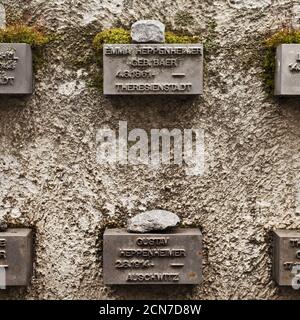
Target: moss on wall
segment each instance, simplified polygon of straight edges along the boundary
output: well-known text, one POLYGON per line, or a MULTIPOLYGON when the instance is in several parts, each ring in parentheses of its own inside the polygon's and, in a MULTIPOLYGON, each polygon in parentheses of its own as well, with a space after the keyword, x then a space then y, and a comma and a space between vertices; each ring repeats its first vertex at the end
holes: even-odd
MULTIPOLYGON (((96 35, 93 41, 93 45, 96 50, 102 50, 103 44, 127 44, 131 43, 131 38, 130 31, 122 28, 114 28, 106 30, 101 32, 96 35)), ((199 37, 195 36, 184 35, 176 34, 172 32, 165 32, 165 39, 166 43, 196 43, 199 41, 199 37)))
POLYGON ((199 42, 199 37, 197 36, 182 35, 171 32, 166 32, 165 35, 165 39, 166 43, 184 43, 182 44, 191 43, 195 43, 199 42))
POLYGON ((38 47, 43 46, 46 44, 50 41, 50 37, 45 35, 43 32, 36 27, 26 26, 27 25, 17 24, 19 25, 14 25, 6 27, 7 28, 0 29, 0 42, 3 43, 24 43, 29 44, 33 47, 38 47))
POLYGON ((271 35, 266 39, 264 39, 263 44, 265 51, 263 62, 263 70, 264 68, 263 77, 266 89, 270 93, 274 91, 275 65, 276 49, 278 45, 283 44, 300 43, 300 30, 290 28, 286 28, 278 31, 271 35))
POLYGON ((94 48, 97 50, 101 50, 103 46, 103 44, 109 43, 110 44, 124 44, 129 43, 131 42, 131 38, 130 33, 129 31, 122 28, 113 28, 111 29, 105 30, 97 34, 94 39, 93 44, 94 48))

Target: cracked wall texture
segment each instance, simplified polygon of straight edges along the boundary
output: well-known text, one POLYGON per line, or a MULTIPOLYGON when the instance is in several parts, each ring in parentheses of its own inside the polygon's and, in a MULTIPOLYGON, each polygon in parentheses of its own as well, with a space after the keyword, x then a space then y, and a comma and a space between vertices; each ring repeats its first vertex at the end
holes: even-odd
POLYGON ((271 278, 271 230, 278 228, 300 228, 299 212, 300 164, 300 99, 275 99, 265 92, 261 78, 263 53, 261 42, 266 33, 285 24, 297 24, 300 14, 298 1, 274 0, 207 0, 203 1, 185 0, 51 0, 4 0, 8 23, 20 20, 30 24, 36 23, 59 35, 58 39, 47 46, 41 63, 35 67, 35 94, 23 99, 0 97, 0 216, 7 216, 10 226, 29 226, 35 229, 34 275, 31 286, 26 289, 11 288, 0 294, 0 298, 39 299, 157 298, 178 299, 273 299, 300 298, 300 292, 289 289, 278 289, 271 278), (133 22, 144 18, 153 18, 165 22, 167 29, 200 35, 206 43, 204 95, 194 99, 162 97, 106 98, 91 83, 91 79, 99 72, 90 44, 95 34, 105 28, 116 26, 130 27, 133 22), (128 217, 137 212, 160 207, 178 213, 186 226, 198 226, 202 230, 204 238, 204 256, 203 283, 195 288, 161 286, 155 287, 108 288, 102 281, 102 234, 106 227, 123 227, 128 217), (183 169, 175 166, 165 166, 157 170, 142 166, 105 166, 96 163, 96 130, 106 126, 117 129, 119 120, 128 121, 129 128, 201 128, 205 130, 205 172, 203 176, 186 176, 183 169))

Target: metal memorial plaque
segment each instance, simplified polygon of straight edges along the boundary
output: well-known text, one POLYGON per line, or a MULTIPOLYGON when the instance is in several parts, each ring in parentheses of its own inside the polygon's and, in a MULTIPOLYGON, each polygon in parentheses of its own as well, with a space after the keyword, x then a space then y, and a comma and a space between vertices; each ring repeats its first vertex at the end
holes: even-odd
POLYGON ((106 44, 103 50, 104 76, 104 94, 109 95, 178 95, 193 95, 202 94, 203 90, 203 46, 200 44, 120 44, 110 45, 106 44))
POLYGON ((300 281, 299 273, 300 275, 300 231, 278 230, 274 232, 273 259, 273 275, 274 279, 278 285, 283 286, 290 286, 300 284, 299 279, 300 281))
POLYGON ((9 229, 4 232, 0 232, 0 268, 1 280, 5 279, 5 286, 25 286, 29 284, 32 272, 32 231, 29 229, 9 229))
POLYGON ((13 95, 16 94, 31 94, 33 85, 32 84, 32 54, 30 45, 26 44, 16 43, 0 43, 0 95, 3 94, 13 95))
POLYGON ((296 95, 300 95, 300 44, 283 44, 277 47, 276 60, 275 86, 275 95, 290 96, 296 95))
POLYGON ((145 234, 129 233, 124 229, 107 229, 104 234, 104 253, 103 257, 104 283, 108 285, 143 284, 199 284, 202 279, 202 233, 197 229, 177 229, 174 231, 166 233, 147 233, 145 234))

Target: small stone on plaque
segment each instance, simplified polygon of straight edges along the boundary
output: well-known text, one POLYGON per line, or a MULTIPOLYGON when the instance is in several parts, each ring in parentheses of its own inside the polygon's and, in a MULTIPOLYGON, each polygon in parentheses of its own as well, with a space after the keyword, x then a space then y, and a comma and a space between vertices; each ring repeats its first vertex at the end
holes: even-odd
POLYGON ((165 25, 159 21, 155 20, 139 20, 132 25, 131 31, 131 35, 133 42, 140 43, 163 43, 165 40, 165 25))
POLYGON ((132 218, 128 220, 127 231, 132 232, 142 233, 154 231, 162 231, 168 229, 173 228, 179 225, 180 221, 179 217, 175 214, 171 212, 164 210, 151 210, 138 214, 132 218))

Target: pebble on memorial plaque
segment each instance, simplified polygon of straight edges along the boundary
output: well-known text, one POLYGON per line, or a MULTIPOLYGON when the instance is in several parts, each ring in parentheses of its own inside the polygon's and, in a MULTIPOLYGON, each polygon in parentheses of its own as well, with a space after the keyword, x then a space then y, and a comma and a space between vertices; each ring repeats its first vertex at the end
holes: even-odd
POLYGON ((127 229, 128 232, 144 233, 148 232, 157 231, 161 231, 176 227, 180 222, 179 217, 175 214, 171 212, 164 210, 151 210, 138 214, 132 218, 128 220, 127 229))
POLYGON ((103 263, 104 283, 108 285, 140 284, 144 285, 151 284, 199 284, 202 280, 202 235, 199 229, 190 229, 176 228, 180 220, 176 214, 162 210, 153 210, 138 215, 128 221, 127 230, 123 229, 106 229, 104 234, 103 249, 103 263))
POLYGON ((161 43, 165 42, 165 25, 159 21, 155 20, 139 20, 132 25, 131 32, 132 41, 138 43, 161 43))
POLYGON ((276 54, 276 60, 275 83, 275 95, 282 96, 296 96, 300 95, 300 44, 282 44, 277 47, 276 54))

